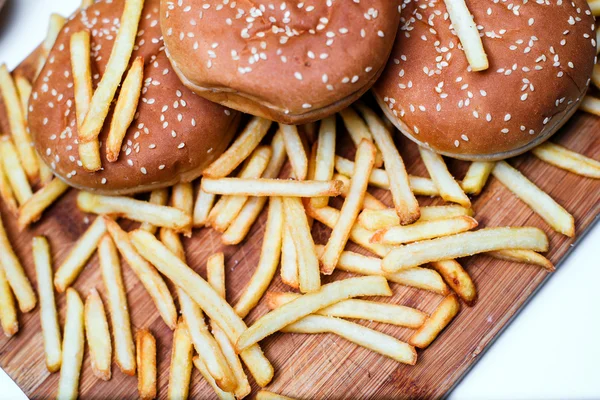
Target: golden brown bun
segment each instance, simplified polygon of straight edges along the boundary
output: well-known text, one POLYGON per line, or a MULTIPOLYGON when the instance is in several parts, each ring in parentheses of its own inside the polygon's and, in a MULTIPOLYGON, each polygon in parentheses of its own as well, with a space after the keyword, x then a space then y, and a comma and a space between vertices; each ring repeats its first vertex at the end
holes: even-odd
MULTIPOLYGON (((158 21, 159 0, 146 0, 140 23, 136 45, 131 60, 138 56, 145 57, 144 83, 136 117, 128 130, 118 162, 107 162, 105 146, 101 145, 102 170, 94 173, 86 172, 79 164, 76 120, 69 47, 71 33, 85 29, 90 31, 92 38, 92 69, 94 90, 105 70, 117 31, 113 21, 120 19, 124 2, 120 0, 109 2, 101 1, 78 13, 67 23, 57 39, 46 64, 35 83, 29 105, 29 125, 37 150, 56 175, 74 187, 109 194, 124 194, 142 192, 197 178, 203 169, 224 151, 236 130, 240 117, 239 113, 199 97, 183 86, 173 71, 165 54, 158 21)), ((106 140, 111 117, 109 113, 99 139, 106 140)))
POLYGON ((338 0, 274 2, 263 0, 230 2, 198 0, 173 1, 163 0, 161 4, 161 22, 168 56, 184 84, 203 97, 235 109, 288 124, 298 124, 313 121, 334 113, 350 104, 370 88, 382 71, 390 52, 399 21, 399 0, 342 1, 338 0))
POLYGON ((394 48, 384 72, 374 87, 375 96, 386 114, 403 133, 416 142, 444 155, 468 160, 492 160, 517 155, 547 139, 573 114, 586 91, 594 64, 596 47, 593 17, 585 0, 562 1, 538 4, 534 1, 516 4, 466 1, 482 36, 482 41, 490 63, 489 69, 482 72, 472 72, 451 28, 443 0, 435 0, 425 3, 410 0, 403 4, 401 23, 394 48))

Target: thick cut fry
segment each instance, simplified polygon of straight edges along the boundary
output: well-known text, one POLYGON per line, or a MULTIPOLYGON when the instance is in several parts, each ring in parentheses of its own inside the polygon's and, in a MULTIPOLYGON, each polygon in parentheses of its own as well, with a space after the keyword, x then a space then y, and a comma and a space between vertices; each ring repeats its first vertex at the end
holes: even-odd
POLYGON ((460 41, 467 60, 472 70, 476 72, 488 69, 489 65, 488 61, 477 26, 464 0, 444 0, 453 28, 460 41))
POLYGON ((183 318, 180 318, 173 335, 173 340, 169 373, 169 382, 167 398, 171 400, 186 400, 188 397, 191 377, 193 352, 194 350, 192 342, 183 318))
POLYGON ((111 379, 111 366, 112 350, 110 334, 107 320, 103 303, 96 289, 92 289, 85 302, 85 327, 86 337, 89 349, 91 367, 94 375, 100 379, 107 381, 111 379))
POLYGON ((393 141, 391 134, 387 129, 380 118, 369 108, 360 102, 358 106, 366 121, 378 146, 382 153, 386 172, 388 176, 389 186, 396 211, 402 225, 409 224, 419 219, 420 214, 419 205, 410 187, 409 178, 403 161, 393 141))
MULTIPOLYGON (((167 204, 169 197, 169 192, 167 188, 162 189, 158 189, 154 190, 150 193, 150 195, 148 202, 152 204, 165 206, 167 204)), ((158 228, 156 226, 151 224, 147 222, 143 222, 140 226, 140 228, 154 234, 158 228)))
POLYGON ((3 164, 3 170, 11 186, 13 192, 20 206, 24 203, 33 196, 32 190, 27 178, 26 172, 23 168, 18 156, 17 150, 10 137, 6 136, 0 138, 0 160, 3 164))
MULTIPOLYGON (((175 284, 183 289, 202 309, 213 320, 222 328, 232 342, 236 342, 241 334, 247 329, 246 325, 229 304, 203 279, 188 266, 174 255, 152 235, 144 231, 137 230, 130 233, 130 239, 140 254, 150 262, 175 284)), ((263 354, 258 344, 240 353, 243 360, 260 386, 266 386, 272 378, 274 372, 272 366, 263 354)))
POLYGON ((172 199, 171 197, 172 206, 182 211, 189 216, 190 223, 189 226, 184 229, 182 233, 187 237, 191 237, 192 231, 193 208, 194 206, 193 191, 193 187, 191 183, 187 182, 181 182, 173 186, 172 193, 172 199))
POLYGON ((445 260, 443 261, 437 261, 431 263, 432 268, 436 270, 443 277, 446 282, 461 299, 469 306, 473 306, 477 299, 477 292, 474 284, 470 276, 456 260, 445 260))
POLYGON ((413 346, 423 349, 428 347, 444 328, 448 325, 458 312, 460 308, 460 304, 456 296, 453 294, 445 297, 432 314, 418 330, 413 334, 409 340, 409 343, 413 346))
POLYGON ((495 165, 495 162, 484 162, 480 161, 478 162, 472 162, 469 167, 465 176, 461 184, 462 188, 465 192, 470 194, 477 195, 481 192, 486 183, 491 172, 495 165))
MULTIPOLYGON (((17 333, 19 328, 17 316, 17 312, 15 306, 12 292, 3 269, 0 264, 0 325, 4 332, 5 336, 10 337, 17 333)), ((60 349, 60 338, 59 341, 59 345, 58 349, 60 349)), ((47 364, 48 366, 48 359, 47 364)))
POLYGON ((21 312, 25 313, 31 311, 35 306, 37 301, 35 293, 27 276, 18 258, 13 249, 8 237, 0 216, 0 268, 2 268, 12 290, 16 298, 21 312))
POLYGON ((574 217, 569 213, 546 193, 523 175, 519 171, 503 161, 497 163, 492 173, 497 179, 541 217, 556 231, 570 237, 575 235, 574 217))
MULTIPOLYGON (((363 200, 362 209, 382 210, 387 209, 387 206, 368 192, 366 192, 363 200)), ((335 173, 333 177, 334 180, 339 180, 343 183, 341 196, 345 198, 348 196, 350 187, 350 179, 343 175, 335 173)))
POLYGON ((22 113, 25 120, 27 120, 28 108, 28 103, 32 90, 31 82, 21 74, 17 74, 14 76, 14 80, 21 106, 22 113))
MULTIPOLYGON (((39 168, 36 154, 32 146, 32 139, 26 127, 26 123, 14 82, 5 64, 0 66, 0 94, 3 99, 11 135, 15 145, 22 168, 26 173, 28 178, 32 181, 38 177, 39 172, 39 168)), ((2 158, 6 157, 2 154, 2 158)))
POLYGON ((364 139, 358 146, 356 156, 355 169, 352 177, 348 196, 345 200, 341 210, 336 224, 333 229, 323 254, 320 259, 322 267, 320 271, 326 275, 332 274, 338 261, 339 257, 347 242, 358 215, 362 207, 364 196, 367 189, 369 177, 374 164, 376 150, 374 144, 364 139))
POLYGON ((75 244, 63 262, 56 271, 54 279, 54 284, 57 291, 61 293, 65 291, 77 278, 89 259, 95 251, 100 241, 106 232, 106 225, 103 218, 98 217, 91 225, 75 244))
POLYGON ((256 396, 256 400, 295 400, 295 399, 272 392, 264 390, 262 390, 258 392, 256 396))
POLYGON ((340 194, 342 183, 339 181, 299 181, 279 179, 268 179, 264 178, 258 179, 226 178, 213 179, 205 178, 201 181, 202 189, 209 193, 228 195, 255 196, 272 196, 305 197, 336 196, 340 194))
POLYGON ((399 225, 377 231, 370 240, 375 243, 398 244, 407 243, 439 237, 447 236, 473 229, 479 225, 474 218, 467 216, 458 216, 444 219, 420 222, 404 226, 399 225))
MULTIPOLYGON (((582 155, 550 142, 546 142, 530 150, 534 155, 540 159, 548 163, 576 174, 596 179, 600 179, 600 162, 582 155)), ((597 63, 594 67, 598 67, 597 63)))
POLYGON ((209 384, 213 389, 218 399, 223 400, 235 400, 236 398, 233 393, 223 391, 216 383, 214 379, 210 374, 208 370, 202 360, 199 356, 194 356, 193 361, 194 365, 209 384))
POLYGON ((64 331, 63 350, 63 358, 60 371, 60 376, 56 398, 62 400, 72 399, 74 400, 78 398, 80 374, 83 359, 85 342, 84 333, 84 305, 75 289, 69 288, 66 294, 66 315, 64 331))
POLYGON ((8 209, 12 214, 17 215, 18 211, 18 206, 12 188, 5 172, 2 160, 0 158, 0 196, 8 209))
POLYGON ((136 351, 138 371, 138 391, 139 397, 143 400, 147 400, 154 399, 157 394, 157 389, 156 340, 150 331, 146 329, 142 329, 136 333, 136 351))
POLYGON ((534 251, 528 250, 516 250, 502 250, 494 251, 486 253, 488 255, 495 258, 511 261, 518 262, 526 263, 540 266, 549 271, 554 271, 555 269, 553 263, 545 257, 538 253, 534 251))
POLYGON ((208 218, 214 203, 216 195, 207 193, 202 189, 200 184, 198 187, 198 192, 194 206, 193 215, 193 227, 199 228, 205 226, 208 221, 208 218))
POLYGON ((240 336, 236 344, 237 351, 242 351, 273 333, 294 322, 321 309, 346 299, 361 296, 390 296, 392 293, 385 278, 376 276, 351 278, 323 285, 318 292, 306 294, 276 310, 270 312, 260 318, 240 336))
MULTIPOLYGON (((327 181, 333 178, 335 154, 336 136, 336 123, 335 116, 330 116, 321 121, 318 138, 316 152, 316 162, 314 175, 311 179, 322 181, 327 181)), ((322 207, 327 205, 329 200, 327 197, 312 198, 313 207, 322 207)))
POLYGON ((319 263, 305 210, 299 198, 283 198, 286 224, 289 228, 294 243, 295 251, 297 256, 298 272, 298 283, 300 291, 304 293, 314 292, 318 290, 321 286, 319 263))
MULTIPOLYGON (((366 209, 362 211, 358 218, 358 223, 366 229, 376 231, 382 229, 389 228, 400 224, 398 216, 394 209, 366 209)), ((419 223, 427 221, 431 221, 460 216, 473 216, 473 209, 468 209, 458 205, 449 205, 447 206, 428 206, 420 207, 421 215, 418 221, 419 223)))
POLYGON ((69 186, 56 177, 49 183, 43 187, 38 191, 23 204, 19 210, 18 224, 21 229, 23 229, 40 218, 45 209, 54 203, 62 194, 66 192, 69 186))
POLYGON ((595 115, 600 116, 600 99, 591 95, 586 95, 583 99, 579 106, 579 109, 591 114, 595 115))
POLYGON ((471 206, 471 202, 460 186, 452 176, 448 170, 446 165, 443 159, 440 155, 422 147, 419 147, 419 151, 422 159, 432 179, 439 191, 441 196, 445 201, 457 203, 465 207, 470 208, 471 206))
POLYGON ((157 226, 169 228, 178 231, 184 231, 191 223, 191 216, 176 208, 152 204, 148 202, 120 196, 104 196, 82 191, 78 193, 77 204, 81 211, 104 215, 115 215, 136 221, 143 222, 148 222, 157 226))
POLYGON ((281 279, 283 283, 296 289, 299 289, 299 279, 298 272, 299 274, 298 257, 294 241, 287 219, 284 219, 284 224, 282 240, 281 259, 281 279))
POLYGON ((132 64, 122 84, 114 110, 107 139, 106 157, 109 162, 113 162, 117 161, 125 135, 135 115, 138 105, 143 80, 144 68, 144 57, 138 56, 132 64))
POLYGON ((347 340, 399 362, 411 365, 415 365, 417 358, 417 354, 414 347, 393 337, 363 326, 352 322, 337 318, 318 315, 310 315, 282 328, 282 332, 293 333, 333 333, 347 340))
POLYGON ((296 126, 290 125, 279 124, 280 129, 283 134, 284 144, 285 142, 286 151, 296 178, 301 181, 305 180, 307 178, 308 166, 308 158, 304 147, 296 126))
POLYGON ((241 295, 234 308, 237 314, 244 318, 258 303, 270 284, 275 274, 280 259, 281 251, 283 223, 283 211, 281 198, 273 197, 270 200, 268 217, 265 229, 260 258, 257 267, 241 295))
POLYGON ((46 360, 46 366, 49 372, 55 372, 59 370, 61 365, 62 355, 61 334, 58 319, 54 293, 54 288, 52 282, 52 267, 50 251, 48 243, 45 237, 39 236, 33 238, 32 248, 37 280, 38 294, 40 298, 40 318, 43 337, 46 360))
POLYGON ((123 282, 120 261, 114 244, 112 240, 109 236, 104 236, 100 242, 98 248, 100 268, 107 298, 109 312, 113 329, 113 335, 115 355, 115 361, 122 372, 128 375, 134 375, 136 370, 135 352, 130 323, 130 319, 125 288, 123 282))
POLYGON ((236 139, 223 154, 203 171, 202 176, 209 178, 221 178, 227 176, 239 166, 254 150, 265 136, 271 125, 272 121, 259 117, 253 117, 236 139))
POLYGON ((499 227, 497 228, 487 228, 472 232, 465 232, 454 235, 409 244, 394 248, 384 257, 382 265, 384 272, 395 272, 403 269, 415 267, 429 262, 453 259, 473 255, 479 253, 505 249, 520 249, 540 251, 548 251, 548 240, 544 232, 537 228, 529 227, 499 227))

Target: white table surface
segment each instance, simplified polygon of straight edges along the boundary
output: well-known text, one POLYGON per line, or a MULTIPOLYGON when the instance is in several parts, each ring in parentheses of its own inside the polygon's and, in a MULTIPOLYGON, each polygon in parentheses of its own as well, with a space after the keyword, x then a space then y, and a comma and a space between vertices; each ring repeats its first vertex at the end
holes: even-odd
MULTIPOLYGON (((600 245, 600 224, 596 224, 559 269, 451 394, 451 399, 567 399, 600 399, 600 302, 600 257, 597 250, 600 245)), ((80 3, 76 0, 8 0, 4 10, 0 10, 0 63, 5 63, 12 69, 33 50, 44 38, 48 17, 54 11, 68 16, 80 3)), ((28 399, 0 368, 0 399, 28 399)), ((598 194, 576 192, 576 195, 594 195, 598 194)))

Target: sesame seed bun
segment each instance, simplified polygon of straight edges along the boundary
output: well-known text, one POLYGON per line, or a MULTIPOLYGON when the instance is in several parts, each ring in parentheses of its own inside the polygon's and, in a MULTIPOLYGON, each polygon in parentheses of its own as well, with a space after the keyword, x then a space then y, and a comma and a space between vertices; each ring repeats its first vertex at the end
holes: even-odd
POLYGON ((274 3, 266 0, 229 2, 205 0, 162 0, 161 5, 161 21, 167 52, 175 70, 185 85, 203 97, 241 111, 289 124, 300 124, 323 118, 349 105, 371 87, 382 71, 391 50, 399 21, 399 0, 346 1, 332 0, 274 3))
POLYGON ((113 46, 124 4, 123 0, 107 0, 98 2, 73 16, 61 31, 44 67, 34 85, 28 112, 29 125, 38 153, 60 179, 77 188, 108 194, 130 194, 172 185, 181 181, 190 181, 198 177, 203 169, 225 150, 238 125, 240 114, 196 95, 184 86, 173 71, 164 51, 159 22, 159 0, 146 0, 141 16, 136 42, 131 61, 141 55, 144 59, 144 82, 136 116, 126 134, 117 162, 108 162, 104 143, 110 126, 111 113, 107 118, 100 136, 101 148, 102 170, 91 173, 84 170, 79 160, 77 140, 77 129, 69 46, 71 33, 87 29, 91 35, 93 85, 95 89, 106 67, 113 46))
POLYGON ((532 1, 520 3, 466 1, 478 27, 490 64, 489 69, 479 72, 471 72, 457 37, 452 30, 444 2, 439 0, 425 2, 410 0, 403 3, 400 27, 388 65, 373 89, 378 102, 393 123, 410 139, 439 153, 452 157, 470 160, 495 160, 517 155, 544 141, 560 128, 576 110, 587 89, 595 60, 595 41, 594 20, 585 0, 532 1))

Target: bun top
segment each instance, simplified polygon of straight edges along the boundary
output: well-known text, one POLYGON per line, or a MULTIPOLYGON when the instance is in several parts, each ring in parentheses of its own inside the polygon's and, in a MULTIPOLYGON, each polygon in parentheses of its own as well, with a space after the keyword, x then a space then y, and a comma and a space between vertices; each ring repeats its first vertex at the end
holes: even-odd
POLYGON ((374 89, 378 101, 391 120, 411 139, 438 152, 460 158, 501 158, 525 151, 529 145, 545 139, 557 129, 576 108, 587 88, 595 60, 596 50, 594 20, 585 0, 546 0, 510 2, 502 1, 486 2, 466 1, 479 31, 490 65, 488 70, 472 73, 452 26, 443 0, 406 0, 402 6, 401 24, 389 62, 374 89))
POLYGON ((162 0, 161 5, 161 22, 169 57, 184 83, 201 95, 243 111, 288 123, 298 123, 321 118, 344 107, 371 87, 387 61, 398 26, 400 1, 396 0, 307 0, 282 2, 260 1, 162 0))
POLYGON ((118 160, 108 163, 104 144, 110 125, 111 113, 107 118, 99 138, 101 142, 102 171, 86 172, 79 161, 77 138, 78 137, 69 46, 71 34, 87 29, 91 36, 91 61, 94 90, 105 70, 113 46, 124 4, 123 0, 108 0, 98 2, 72 16, 59 35, 46 63, 34 85, 28 109, 29 126, 37 149, 43 159, 62 180, 75 187, 111 194, 140 192, 174 184, 181 180, 188 181, 200 175, 202 169, 220 155, 230 141, 239 121, 239 113, 201 98, 183 86, 172 69, 164 50, 159 23, 159 0, 146 0, 141 16, 136 44, 131 59, 142 56, 144 60, 144 81, 136 115, 126 134, 118 160))

